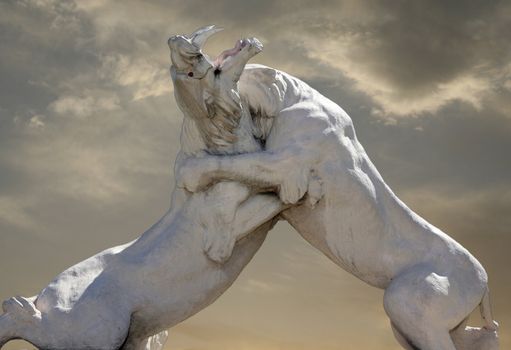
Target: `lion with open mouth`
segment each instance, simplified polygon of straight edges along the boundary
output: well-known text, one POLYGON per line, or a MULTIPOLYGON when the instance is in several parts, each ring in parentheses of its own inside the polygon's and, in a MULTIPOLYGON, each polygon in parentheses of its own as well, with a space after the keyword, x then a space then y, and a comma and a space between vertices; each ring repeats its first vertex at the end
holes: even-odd
POLYGON ((384 306, 396 338, 404 348, 428 350, 498 349, 497 326, 490 309, 487 275, 481 264, 461 245, 407 207, 385 183, 358 140, 350 117, 337 105, 300 80, 285 73, 265 66, 247 64, 248 60, 263 49, 258 39, 244 39, 212 60, 201 51, 208 36, 218 31, 213 25, 199 29, 190 36, 177 35, 169 39, 172 63, 171 72, 176 100, 184 115, 180 150, 175 167, 177 186, 173 192, 171 209, 136 241, 106 250, 65 270, 35 297, 13 297, 3 303, 3 313, 0 317, 0 347, 10 340, 22 338, 43 349, 160 350, 167 335, 166 329, 186 319, 216 300, 233 282, 260 247, 268 232, 279 218, 285 219, 309 242, 342 268, 370 285, 384 289, 384 306), (484 322, 483 328, 466 327, 468 316, 479 305, 484 322))

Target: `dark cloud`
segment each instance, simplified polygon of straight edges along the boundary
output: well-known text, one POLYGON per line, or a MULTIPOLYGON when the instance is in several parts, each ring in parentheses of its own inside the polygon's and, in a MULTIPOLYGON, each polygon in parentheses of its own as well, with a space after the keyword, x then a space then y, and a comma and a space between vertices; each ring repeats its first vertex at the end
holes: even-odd
MULTIPOLYGON (((303 65, 315 66, 320 62, 326 63, 338 74, 343 74, 356 81, 358 89, 373 97, 386 114, 407 115, 435 111, 453 101, 461 100, 477 106, 503 86, 502 78, 509 74, 507 65, 509 61, 510 45, 504 34, 511 29, 509 6, 501 2, 475 1, 465 6, 442 1, 386 2, 360 1, 341 1, 322 7, 315 2, 300 6, 282 6, 282 2, 265 6, 263 2, 257 10, 243 12, 227 19, 242 32, 248 30, 279 45, 279 53, 267 52, 271 59, 287 54, 292 55, 293 51, 288 52, 287 47, 298 47, 305 52, 303 65)), ((214 19, 220 6, 206 7, 207 19, 214 19)), ((196 8, 201 6, 194 2, 187 6, 196 8)), ((236 5, 232 4, 232 12, 237 13, 236 5)))
POLYGON ((425 1, 404 2, 380 1, 374 10, 381 13, 385 20, 370 29, 376 44, 368 49, 376 55, 362 55, 361 59, 368 59, 377 73, 384 75, 404 92, 412 90, 422 94, 437 84, 449 81, 467 70, 475 69, 478 65, 493 64, 501 64, 500 55, 508 51, 510 45, 499 33, 497 28, 511 25, 511 23, 503 23, 496 20, 499 13, 502 9, 501 2, 495 1, 473 1, 469 2, 459 1, 425 1))

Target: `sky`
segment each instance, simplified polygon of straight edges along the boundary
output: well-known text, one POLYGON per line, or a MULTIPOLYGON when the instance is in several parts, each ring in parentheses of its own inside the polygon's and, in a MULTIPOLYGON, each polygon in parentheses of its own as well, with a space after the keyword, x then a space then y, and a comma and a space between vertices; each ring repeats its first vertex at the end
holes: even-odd
MULTIPOLYGON (((153 1, 104 1, 2 0, 0 10, 0 300, 13 295, 34 295, 63 269, 104 249, 136 238, 168 210, 174 180, 171 172, 179 144, 178 138, 182 116, 176 106, 168 70, 170 63, 167 40, 170 35, 190 33, 203 25, 216 24, 226 29, 209 40, 205 51, 214 56, 242 37, 257 36, 266 48, 251 61, 283 70, 300 78, 344 108, 353 119, 358 138, 391 188, 415 211, 463 244, 483 263, 489 275, 494 316, 500 323, 501 348, 511 348, 511 253, 511 40, 511 2, 486 0, 458 1, 283 0, 153 1)), ((282 222, 271 232, 260 251, 231 288, 216 303, 172 329, 166 350, 277 350, 398 349, 382 307, 382 291, 369 286, 340 269, 304 241, 288 224, 282 222)), ((25 342, 10 342, 5 349, 34 349, 25 342)))

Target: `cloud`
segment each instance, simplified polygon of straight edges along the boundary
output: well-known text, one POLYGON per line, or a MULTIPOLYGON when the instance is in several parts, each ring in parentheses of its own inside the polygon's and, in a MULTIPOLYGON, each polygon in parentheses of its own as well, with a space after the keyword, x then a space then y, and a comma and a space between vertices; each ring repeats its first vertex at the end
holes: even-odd
POLYGON ((479 108, 484 101, 505 85, 501 78, 505 75, 507 61, 502 59, 510 45, 500 33, 511 26, 509 16, 503 15, 509 8, 492 2, 475 2, 467 8, 454 6, 450 3, 438 1, 418 1, 409 7, 385 2, 360 1, 356 4, 346 0, 340 8, 330 7, 328 13, 296 10, 279 23, 283 27, 298 23, 303 24, 291 31, 279 30, 278 24, 271 29, 279 39, 285 38, 287 42, 299 43, 312 64, 322 63, 328 67, 330 76, 343 75, 352 80, 354 87, 370 96, 381 112, 378 117, 398 117, 415 116, 426 113, 432 114, 452 102, 462 101, 479 108))
MULTIPOLYGON (((255 59, 275 63, 292 73, 309 77, 327 77, 332 81, 340 81, 344 77, 350 79, 352 87, 369 96, 379 112, 376 116, 380 118, 414 117, 433 114, 452 103, 463 102, 478 108, 501 90, 506 84, 502 77, 506 76, 510 43, 501 34, 511 29, 509 5, 503 3, 475 1, 468 6, 441 1, 415 1, 413 5, 405 6, 397 3, 365 1, 338 1, 324 2, 322 7, 314 3, 303 3, 292 8, 285 3, 273 4, 264 4, 258 9, 247 11, 247 5, 241 11, 236 4, 230 2, 222 3, 239 15, 228 19, 229 24, 238 28, 238 32, 259 36, 266 46, 265 52, 255 59)), ((221 6, 205 7, 204 20, 212 19, 225 8, 221 6)), ((199 6, 198 2, 189 2, 188 9, 199 6)))
POLYGON ((152 61, 142 58, 132 58, 121 54, 113 56, 106 56, 101 58, 102 65, 101 72, 102 76, 107 79, 111 79, 117 83, 120 87, 127 87, 130 91, 133 100, 135 101, 149 97, 156 97, 169 94, 172 90, 172 88, 167 65, 163 66, 158 62, 152 61))
POLYGON ((32 116, 29 120, 28 125, 29 128, 37 129, 41 129, 44 128, 45 124, 44 122, 45 116, 43 115, 38 115, 40 114, 32 116))
POLYGON ((356 43, 344 42, 347 51, 331 49, 331 38, 324 41, 312 40, 308 48, 308 54, 310 58, 321 61, 333 69, 353 80, 354 87, 372 98, 377 106, 375 115, 382 118, 415 116, 425 113, 433 114, 441 108, 454 101, 462 101, 470 104, 476 108, 480 108, 483 100, 492 88, 491 81, 492 77, 483 77, 479 74, 467 73, 445 81, 432 82, 428 90, 421 89, 417 91, 405 89, 395 85, 378 72, 373 72, 363 63, 350 57, 350 51, 356 43))
POLYGON ((103 97, 83 96, 65 96, 60 97, 48 106, 49 109, 59 115, 65 116, 86 117, 99 112, 105 112, 112 111, 119 108, 119 98, 116 96, 103 97))
POLYGON ((276 283, 271 284, 267 283, 267 282, 255 279, 248 279, 242 287, 242 288, 245 292, 258 294, 256 293, 274 293, 282 288, 282 287, 275 284, 276 283))
POLYGON ((33 219, 28 213, 26 209, 27 205, 26 201, 18 197, 6 196, 0 196, 0 222, 16 227, 27 230, 36 230, 37 228, 36 222, 33 219))
MULTIPOLYGON (((355 88, 371 97, 375 105, 375 117, 392 119, 434 113, 453 102, 460 101, 478 108, 509 84, 503 77, 507 70, 505 57, 509 43, 500 34, 510 28, 508 4, 476 1, 469 6, 457 6, 441 1, 416 1, 412 7, 383 2, 346 0, 342 1, 324 1, 321 6, 304 3, 290 11, 287 2, 273 3, 264 1, 253 8, 250 2, 242 5, 232 1, 208 4, 199 1, 163 3, 144 6, 134 1, 128 6, 106 1, 96 1, 59 11, 78 18, 82 26, 87 23, 94 33, 93 45, 107 54, 100 58, 102 67, 111 71, 106 76, 129 91, 134 100, 163 95, 170 84, 164 78, 168 65, 167 55, 164 40, 169 34, 190 32, 196 27, 211 22, 235 28, 227 31, 227 37, 242 34, 260 36, 267 45, 266 53, 255 59, 265 62, 280 62, 282 68, 289 69, 296 74, 326 76, 335 79, 335 75, 349 78, 355 88), (228 7, 237 16, 227 16, 225 11, 228 7), (187 15, 195 11, 196 16, 193 20, 187 15), (278 16, 280 21, 273 21, 274 16, 278 16)), ((225 48, 225 34, 222 43, 215 41, 209 47, 215 51, 225 48)))

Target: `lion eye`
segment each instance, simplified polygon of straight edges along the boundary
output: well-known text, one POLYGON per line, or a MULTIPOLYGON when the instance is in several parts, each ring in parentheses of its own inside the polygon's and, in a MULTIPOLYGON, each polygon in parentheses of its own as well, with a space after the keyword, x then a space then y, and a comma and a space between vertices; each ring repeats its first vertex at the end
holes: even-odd
POLYGON ((193 77, 194 75, 194 73, 193 72, 189 72, 188 75, 189 77, 193 77))

